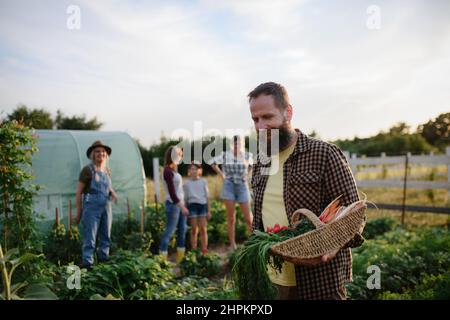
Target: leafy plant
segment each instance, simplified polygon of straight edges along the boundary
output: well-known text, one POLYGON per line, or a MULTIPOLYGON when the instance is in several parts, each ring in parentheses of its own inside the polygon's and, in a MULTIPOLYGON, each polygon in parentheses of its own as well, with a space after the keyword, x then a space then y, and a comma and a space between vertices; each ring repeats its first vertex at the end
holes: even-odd
POLYGON ((382 217, 384 218, 380 218, 372 220, 367 221, 363 233, 364 238, 368 239, 372 239, 376 237, 394 229, 396 225, 396 221, 394 218, 390 217, 382 217))
POLYGON ((81 289, 77 290, 71 290, 66 287, 66 282, 69 276, 64 268, 60 268, 57 282, 58 294, 62 299, 89 299, 96 294, 106 298, 109 294, 117 298, 124 299, 152 299, 152 292, 156 291, 159 287, 164 286, 173 279, 174 275, 171 269, 171 264, 159 256, 154 256, 136 251, 119 250, 113 255, 111 255, 109 261, 105 263, 94 265, 91 270, 81 269, 81 289))
POLYGON ((189 276, 194 275, 206 277, 212 276, 217 274, 220 270, 221 265, 220 257, 216 254, 209 253, 203 254, 198 250, 193 250, 188 252, 187 252, 183 259, 180 263, 180 267, 182 272, 184 276, 189 276))
POLYGON ((145 252, 150 252, 151 246, 154 241, 152 237, 152 233, 147 231, 141 234, 140 229, 140 225, 136 220, 132 219, 120 219, 120 220, 113 222, 111 235, 112 243, 112 249, 115 250, 119 248, 126 250, 141 250, 145 252))
POLYGON ((160 239, 164 231, 166 223, 166 218, 165 209, 164 205, 159 204, 158 208, 158 212, 154 207, 146 207, 145 216, 146 214, 145 226, 145 230, 151 233, 153 242, 151 244, 151 252, 155 254, 159 252, 160 239))
POLYGON ((268 265, 270 265, 280 273, 283 262, 282 258, 278 256, 270 255, 270 248, 275 244, 315 229, 314 225, 307 219, 303 218, 295 228, 280 227, 277 223, 273 228, 268 228, 268 233, 257 230, 256 229, 245 243, 243 247, 239 248, 237 255, 234 259, 234 264, 232 270, 234 282, 237 290, 241 298, 246 299, 275 299, 277 294, 276 289, 272 283, 267 273, 268 265))
MULTIPOLYGON (((208 222, 207 228, 208 234, 208 240, 209 244, 216 245, 224 244, 228 243, 227 223, 226 216, 226 211, 223 202, 217 201, 211 201, 211 213, 212 217, 208 222)), ((243 241, 248 239, 249 233, 241 211, 239 206, 236 206, 236 227, 235 236, 237 241, 243 241)))
POLYGON ((59 265, 66 264, 70 262, 78 262, 81 258, 81 246, 82 244, 80 234, 78 229, 76 226, 72 226, 70 230, 66 231, 64 224, 58 223, 54 225, 46 239, 44 248, 44 252, 47 258, 51 261, 59 265))
POLYGON ((231 284, 226 278, 218 281, 211 281, 210 279, 197 276, 191 276, 180 279, 175 279, 171 281, 165 286, 154 292, 153 293, 153 299, 172 300, 236 300, 238 297, 231 284))
POLYGON ((430 275, 426 274, 422 279, 415 289, 409 289, 402 293, 387 291, 383 292, 376 297, 381 300, 450 300, 450 272, 448 271, 438 275, 430 275))
POLYGON ((399 297, 404 294, 412 293, 411 297, 419 297, 424 287, 419 284, 427 277, 438 277, 450 270, 450 254, 448 250, 450 246, 450 235, 448 230, 444 228, 436 228, 413 231, 399 228, 365 243, 361 247, 354 249, 353 266, 354 281, 346 286, 352 299, 370 299, 392 297, 399 297), (372 265, 377 265, 381 271, 381 290, 369 290, 366 285, 368 275, 367 268, 372 265))
POLYGON ((283 263, 278 259, 272 259, 268 252, 271 246, 281 241, 289 239, 289 237, 274 233, 270 234, 256 230, 245 243, 244 246, 237 249, 237 257, 233 266, 232 270, 234 282, 236 289, 239 293, 240 298, 247 300, 254 299, 275 299, 277 293, 267 273, 268 264, 272 265, 280 272, 283 263))
POLYGON ((33 214, 32 197, 40 187, 31 183, 33 177, 30 172, 32 160, 32 154, 37 151, 36 144, 36 139, 31 130, 15 120, 14 121, 0 122, 0 225, 2 226, 1 233, 3 244, 6 251, 10 247, 18 247, 21 252, 29 251, 33 251, 35 244, 33 240, 36 234, 35 222, 33 218, 33 214))
POLYGON ((21 282, 13 284, 13 275, 16 269, 20 266, 27 263, 32 260, 40 256, 30 253, 26 253, 19 256, 19 249, 17 248, 10 249, 3 254, 2 246, 0 244, 0 269, 2 276, 3 291, 0 296, 2 300, 34 299, 57 299, 57 297, 45 286, 41 284, 33 284, 28 286, 28 282, 21 282), (19 293, 25 289, 23 298, 19 297, 19 293))

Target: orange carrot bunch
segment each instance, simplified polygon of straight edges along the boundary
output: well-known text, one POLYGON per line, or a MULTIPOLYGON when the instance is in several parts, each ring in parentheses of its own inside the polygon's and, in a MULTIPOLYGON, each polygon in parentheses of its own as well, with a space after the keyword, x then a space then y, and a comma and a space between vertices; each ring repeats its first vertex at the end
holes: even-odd
POLYGON ((344 207, 340 205, 341 203, 341 196, 339 196, 328 205, 324 210, 319 217, 320 220, 324 223, 328 223, 334 220, 344 208, 344 207))

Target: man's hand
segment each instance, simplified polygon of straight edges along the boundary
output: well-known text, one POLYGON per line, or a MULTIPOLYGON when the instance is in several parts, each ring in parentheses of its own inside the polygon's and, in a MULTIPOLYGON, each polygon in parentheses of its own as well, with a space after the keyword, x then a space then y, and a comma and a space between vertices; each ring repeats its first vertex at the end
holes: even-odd
POLYGON ((339 251, 339 249, 337 249, 335 250, 330 252, 321 257, 321 261, 324 263, 329 261, 334 258, 339 251))
POLYGON ((299 259, 290 261, 289 259, 286 260, 295 264, 301 265, 316 266, 322 263, 325 263, 329 261, 334 258, 339 251, 339 249, 332 251, 320 257, 311 259, 297 260, 299 259))

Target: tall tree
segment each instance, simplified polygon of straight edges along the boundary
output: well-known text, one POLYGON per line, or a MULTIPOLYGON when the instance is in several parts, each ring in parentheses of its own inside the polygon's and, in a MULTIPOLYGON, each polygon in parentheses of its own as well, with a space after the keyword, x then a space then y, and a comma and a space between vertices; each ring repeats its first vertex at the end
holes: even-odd
POLYGON ((103 123, 99 122, 96 117, 88 120, 85 115, 77 116, 67 117, 58 109, 55 123, 57 129, 78 130, 99 130, 103 125, 103 123))
POLYGON ((35 129, 53 129, 53 122, 51 114, 43 109, 28 109, 26 105, 19 105, 12 113, 7 116, 9 121, 15 120, 19 122, 28 127, 31 127, 35 129))
POLYGON ((435 146, 441 150, 450 145, 450 113, 442 113, 436 119, 430 120, 426 123, 419 126, 418 131, 427 142, 435 146))
POLYGON ((410 126, 404 122, 400 122, 398 123, 389 129, 389 134, 392 136, 405 135, 410 133, 410 126))

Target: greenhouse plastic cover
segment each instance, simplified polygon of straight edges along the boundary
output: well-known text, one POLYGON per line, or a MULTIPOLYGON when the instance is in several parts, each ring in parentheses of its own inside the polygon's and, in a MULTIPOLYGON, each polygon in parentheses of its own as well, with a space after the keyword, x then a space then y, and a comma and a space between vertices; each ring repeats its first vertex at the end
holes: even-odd
POLYGON ((127 201, 133 214, 137 217, 146 195, 145 175, 141 156, 137 144, 128 133, 120 132, 85 131, 59 130, 35 130, 38 137, 37 147, 39 151, 34 154, 32 167, 35 178, 35 183, 42 187, 34 198, 34 209, 40 219, 47 221, 54 221, 56 208, 58 208, 61 221, 66 223, 68 214, 69 199, 72 203, 72 216, 74 217, 76 212, 75 201, 75 193, 81 169, 90 162, 86 155, 86 150, 94 141, 99 140, 113 149, 108 164, 111 170, 111 176, 113 188, 118 195, 118 203, 112 205, 114 215, 121 214, 127 214, 127 201))

